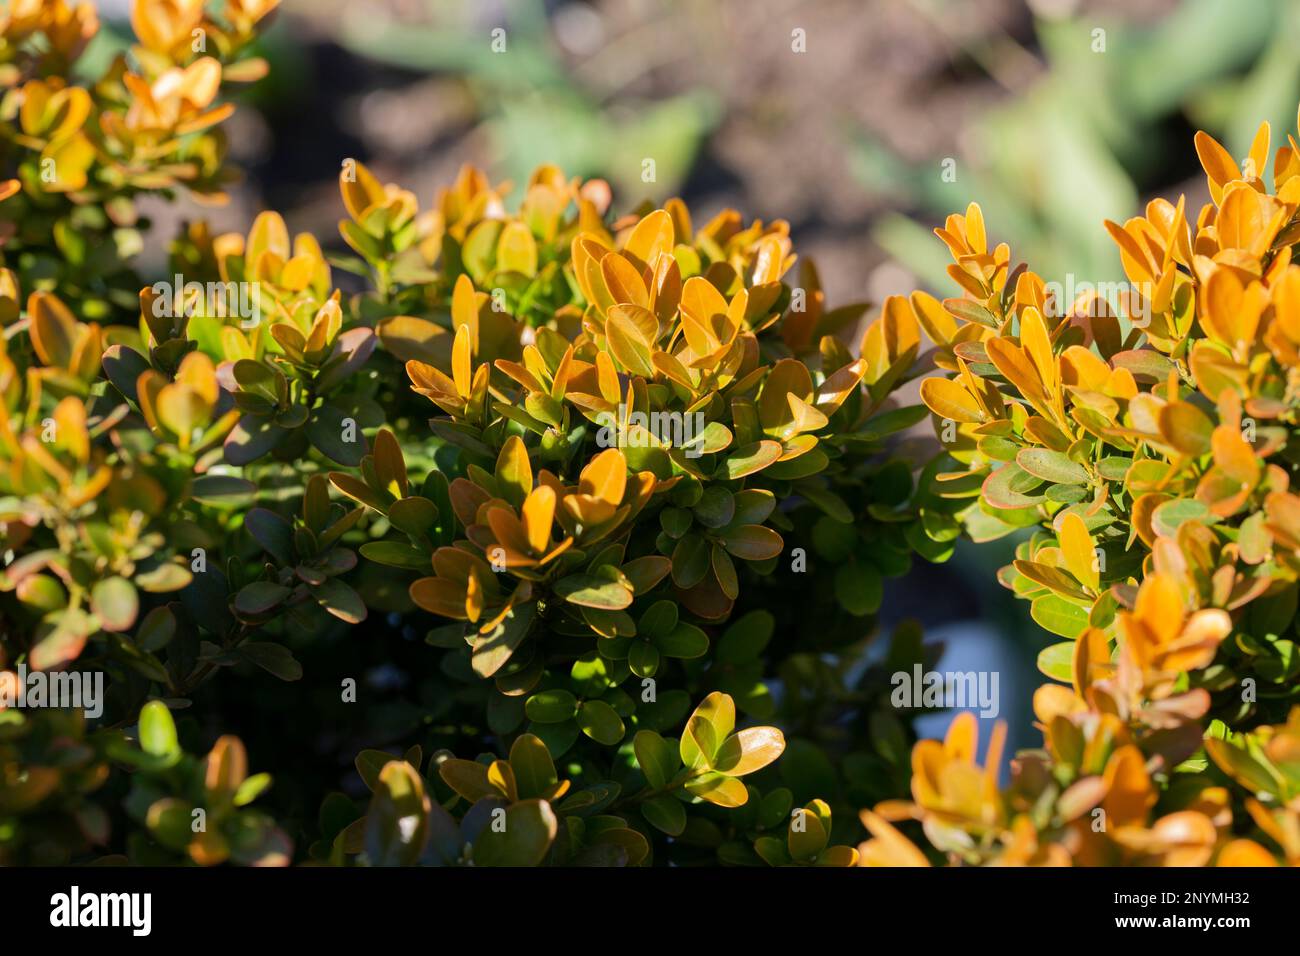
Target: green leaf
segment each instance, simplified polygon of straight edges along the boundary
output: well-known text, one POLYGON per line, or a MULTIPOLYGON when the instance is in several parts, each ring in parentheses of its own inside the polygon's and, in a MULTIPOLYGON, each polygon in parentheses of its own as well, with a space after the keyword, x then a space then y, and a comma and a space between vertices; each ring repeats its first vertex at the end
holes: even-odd
POLYGON ((542 800, 523 800, 506 808, 504 827, 498 830, 490 826, 485 828, 474 843, 473 858, 476 866, 499 866, 530 867, 539 865, 544 860, 558 829, 557 819, 549 804, 542 800))
POLYGON ((179 759, 181 753, 174 721, 166 705, 160 701, 154 700, 146 703, 141 709, 138 728, 140 746, 147 753, 153 756, 170 759, 179 759))
POLYGON ((673 582, 680 588, 687 590, 699 584, 707 575, 711 566, 710 546, 707 540, 700 535, 691 533, 684 536, 678 541, 671 557, 673 582))
POLYGON ((301 665, 287 648, 282 645, 270 642, 252 642, 241 645, 235 652, 283 681, 295 681, 301 679, 303 672, 301 665))
POLYGON ((680 766, 680 761, 673 747, 661 736, 653 731, 641 730, 634 736, 633 747, 637 762, 648 782, 654 789, 661 789, 667 785, 680 766))
POLYGON ((379 774, 366 819, 365 848, 370 864, 374 866, 412 866, 419 858, 428 836, 429 801, 424 792, 423 782, 417 770, 404 761, 394 759, 385 764, 379 774))
POLYGON ((143 651, 150 653, 160 650, 168 644, 175 635, 177 628, 177 619, 169 608, 164 606, 155 608, 143 618, 136 633, 135 644, 143 651))
POLYGON ((794 481, 817 475, 826 468, 830 460, 828 455, 819 447, 791 459, 774 463, 765 470, 765 477, 772 479, 794 481))
POLYGON ((570 603, 581 606, 607 610, 621 610, 632 604, 633 594, 619 582, 589 574, 574 574, 561 579, 555 583, 555 593, 570 603))
POLYGON ((320 585, 309 585, 309 589, 319 605, 334 616, 348 623, 355 624, 365 620, 367 613, 365 604, 355 590, 337 578, 329 578, 320 585))
POLYGON ((94 584, 91 595, 91 608, 98 618, 103 629, 112 632, 120 632, 128 630, 134 625, 139 609, 139 599, 135 588, 130 581, 120 577, 112 577, 94 584))
POLYGON ((179 852, 185 851, 195 836, 192 826, 192 816, 193 808, 185 801, 175 798, 168 797, 157 800, 149 806, 146 818, 146 824, 149 830, 158 841, 170 849, 179 852))
POLYGON ((268 773, 259 773, 248 777, 240 784, 233 799, 234 804, 241 807, 252 803, 260 795, 268 789, 272 782, 272 776, 268 773))
POLYGON ((378 785, 380 772, 386 764, 395 759, 393 755, 381 750, 367 749, 358 754, 353 763, 367 788, 373 792, 378 785))
POLYGON ((1054 634, 1074 640, 1085 630, 1088 624, 1088 610, 1055 594, 1047 594, 1034 599, 1031 604, 1031 616, 1041 627, 1054 634))
POLYGON ((868 562, 855 559, 839 567, 836 572, 834 582, 836 599, 851 614, 858 616, 872 614, 879 610, 883 599, 883 584, 881 576, 876 567, 868 562))
POLYGON ((1176 366, 1164 355, 1151 348, 1142 348, 1135 350, 1119 352, 1111 356, 1111 363, 1116 368, 1126 368, 1137 378, 1143 378, 1159 383, 1167 381, 1170 372, 1176 371, 1176 366))
POLYGON ((1073 668, 1073 657, 1075 646, 1074 642, 1069 641, 1051 645, 1041 651, 1038 656, 1037 663, 1039 670, 1050 678, 1067 683, 1072 682, 1073 668))
POLYGON ((525 705, 525 712, 529 719, 541 723, 558 723, 573 717, 577 711, 578 705, 576 697, 568 690, 557 689, 538 692, 530 696, 525 705))
POLYGON ((674 629, 667 634, 655 639, 655 643, 661 653, 668 657, 683 659, 695 659, 703 656, 708 652, 709 640, 704 631, 694 625, 681 621, 674 629))
POLYGON ((789 789, 782 787, 771 791, 762 798, 758 818, 759 825, 765 829, 771 829, 790 819, 793 805, 793 795, 789 789))
POLYGON ((388 516, 393 526, 417 539, 425 536, 438 520, 439 512, 435 504, 425 497, 412 496, 393 502, 388 508, 388 516))
POLYGON ((191 496, 197 501, 215 501, 219 503, 226 499, 251 496, 257 492, 257 485, 246 479, 231 475, 206 474, 194 479, 191 488, 191 496))
POLYGON ((106 377, 123 395, 132 401, 138 403, 137 386, 139 376, 150 368, 150 362, 134 350, 124 345, 117 344, 109 347, 104 353, 102 361, 106 377))
POLYGON ((242 587, 233 600, 235 608, 240 614, 251 616, 260 616, 274 609, 292 593, 289 588, 271 581, 256 581, 242 587))
POLYGON ((656 673, 660 662, 661 655, 659 649, 653 644, 644 640, 636 640, 629 646, 627 659, 629 668, 638 677, 650 677, 656 673))
POLYGON ((577 718, 579 726, 583 733, 592 739, 607 746, 613 746, 621 741, 626 731, 622 720, 612 706, 602 700, 589 700, 583 702, 578 711, 577 718))
POLYGON ((734 495, 726 489, 717 485, 706 488, 693 510, 695 517, 703 526, 714 529, 722 528, 731 523, 736 511, 736 501, 734 495))
POLYGON ((722 543, 728 552, 738 558, 748 561, 762 561, 778 556, 783 546, 783 541, 779 533, 767 527, 759 525, 745 525, 732 528, 723 534, 722 543))
POLYGON ((492 677, 508 662, 529 633, 535 616, 536 605, 532 602, 514 606, 501 620, 493 631, 486 635, 480 635, 475 642, 472 657, 472 668, 481 677, 492 677))
POLYGON ((1045 448, 1022 449, 1016 456, 1016 463, 1023 471, 1049 482, 1060 484, 1085 484, 1090 480, 1087 470, 1081 465, 1073 461, 1063 453, 1045 448))
POLYGON ((743 446, 728 456, 725 462, 725 474, 727 479, 732 480, 738 479, 760 471, 777 462, 783 453, 782 445, 778 442, 765 439, 743 446))
POLYGON ((246 513, 243 526, 258 544, 282 566, 292 565, 295 561, 292 526, 283 516, 264 508, 253 508, 246 513))
POLYGON ((1152 529, 1161 536, 1174 537, 1180 525, 1188 521, 1197 521, 1209 524, 1215 521, 1206 504, 1196 499, 1176 498, 1161 503, 1152 513, 1152 529))
POLYGON ((715 654, 718 663, 738 664, 756 660, 773 635, 775 627, 775 619, 770 612, 763 610, 754 610, 733 621, 719 640, 715 654))
POLYGON ((828 840, 828 835, 819 818, 807 809, 801 808, 795 812, 788 833, 788 849, 792 857, 797 860, 810 860, 824 849, 828 840))
POLYGON ((1006 510, 1013 510, 1030 507, 1041 502, 1043 497, 1034 493, 1043 483, 1043 479, 1024 470, 1016 463, 1008 463, 989 475, 982 485, 981 493, 988 504, 995 508, 1006 510))
POLYGON ((673 796, 663 795, 643 802, 640 806, 642 814, 651 825, 670 836, 679 836, 685 831, 687 820, 685 806, 673 796))
POLYGON ((654 603, 643 613, 637 624, 637 633, 642 637, 648 640, 652 640, 669 633, 677 626, 679 614, 676 603, 666 600, 662 600, 654 603))
POLYGON ((763 836, 754 841, 754 850, 763 860, 771 866, 787 866, 792 862, 785 842, 775 837, 763 836))
POLYGON ((313 446, 330 459, 338 464, 353 467, 359 466, 367 450, 367 445, 358 422, 335 406, 326 404, 314 409, 306 427, 306 433, 313 446))
POLYGON ((664 531, 673 539, 681 538, 691 528, 693 521, 691 512, 683 508, 671 507, 665 507, 660 513, 660 524, 664 531))
POLYGON ((524 733, 517 738, 510 751, 509 762, 514 773, 519 797, 525 799, 544 797, 554 788, 558 780, 556 769, 552 758, 543 741, 535 735, 524 733))
POLYGON ((267 420, 245 413, 224 441, 224 456, 229 465, 245 466, 274 450, 289 435, 289 431, 267 420))
POLYGON ((361 545, 360 552, 363 557, 378 564, 410 570, 428 570, 432 556, 405 543, 392 541, 372 541, 361 545))

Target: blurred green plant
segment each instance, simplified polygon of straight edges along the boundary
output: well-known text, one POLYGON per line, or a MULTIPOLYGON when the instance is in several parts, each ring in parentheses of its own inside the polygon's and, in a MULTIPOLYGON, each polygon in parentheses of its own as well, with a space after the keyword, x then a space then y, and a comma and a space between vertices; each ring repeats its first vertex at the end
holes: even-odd
POLYGON ((342 17, 338 41, 347 49, 377 62, 456 77, 466 83, 493 146, 498 172, 515 181, 523 181, 536 166, 550 162, 581 176, 605 176, 624 192, 644 192, 647 182, 656 182, 655 193, 670 194, 684 181, 703 142, 721 117, 717 102, 705 89, 653 101, 612 100, 610 96, 626 83, 629 75, 654 64, 636 65, 644 51, 630 46, 617 77, 595 77, 580 82, 562 59, 542 0, 518 0, 508 5, 500 22, 488 19, 476 5, 440 0, 425 0, 425 17, 416 22, 394 16, 381 8, 366 8, 364 15, 342 17), (644 161, 654 160, 654 178, 648 181, 644 161))
MULTIPOLYGON (((853 168, 868 188, 903 196, 928 219, 945 214, 958 202, 976 201, 1005 231, 1008 238, 1047 278, 1103 283, 1123 278, 1100 222, 1107 218, 1122 221, 1153 177, 1171 174, 1192 179, 1196 168, 1169 170, 1160 166, 1165 156, 1182 154, 1167 128, 1180 123, 1221 132, 1234 155, 1248 152, 1258 117, 1286 129, 1300 86, 1300 7, 1285 0, 1256 0, 1245 16, 1238 5, 1214 0, 1187 0, 1166 16, 1147 24, 1085 14, 1034 22, 1044 68, 1030 85, 982 115, 966 117, 970 146, 945 178, 944 156, 922 163, 903 160, 877 139, 860 130, 846 133, 853 168)), ((947 284, 944 256, 936 252, 928 226, 901 214, 883 217, 872 230, 877 243, 937 289, 947 284)), ((912 0, 940 29, 948 3, 943 0, 912 0)), ((967 50, 975 61, 996 74, 984 51, 967 50)))

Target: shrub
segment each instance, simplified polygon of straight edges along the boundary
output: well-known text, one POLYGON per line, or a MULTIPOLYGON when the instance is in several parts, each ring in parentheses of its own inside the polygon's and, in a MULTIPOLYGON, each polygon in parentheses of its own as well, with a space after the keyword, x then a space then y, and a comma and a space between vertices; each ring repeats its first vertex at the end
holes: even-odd
POLYGON ((1264 123, 1242 165, 1203 131, 1195 140, 1212 199, 1191 223, 1184 202, 1150 201, 1143 216, 1105 226, 1118 246, 1128 284, 1115 296, 1089 289, 1073 302, 1013 261, 1006 244, 990 249, 978 205, 950 218, 937 233, 955 257, 949 272, 962 294, 941 302, 919 291, 910 300, 918 321, 935 344, 939 375, 923 381, 920 392, 950 453, 952 470, 936 475, 937 495, 967 502, 959 516, 967 534, 978 542, 1032 528, 998 580, 1030 604, 1033 619, 1065 640, 1042 651, 1038 666, 1052 680, 1033 696, 1045 744, 1014 762, 1010 787, 998 788, 1001 731, 978 766, 974 720, 958 719, 943 742, 921 741, 913 751, 912 802, 885 802, 863 817, 874 838, 862 849, 867 863, 924 864, 928 860, 890 821, 919 820, 927 840, 954 863, 1253 865, 1297 862, 1297 658, 1295 640, 1300 501, 1290 488, 1297 467, 1295 391, 1300 337, 1300 265, 1291 263, 1300 190, 1300 154, 1293 138, 1275 153, 1271 184, 1265 179, 1270 129, 1264 123))
MULTIPOLYGON (((132 18, 140 44, 90 89, 63 79, 94 26, 92 14, 53 3, 20 6, 4 23, 3 65, 17 81, 0 113, 4 163, 18 171, 2 202, 4 337, 0 359, 0 548, 11 556, 0 577, 0 680, 15 689, 22 672, 85 668, 108 679, 106 712, 99 730, 54 712, 0 712, 0 855, 23 861, 81 860, 106 845, 138 862, 281 863, 298 860, 380 864, 699 863, 854 865, 855 807, 902 792, 910 728, 889 705, 882 668, 853 668, 881 600, 882 578, 904 573, 914 552, 942 561, 959 531, 954 505, 890 451, 891 437, 925 416, 894 397, 915 371, 920 329, 905 299, 889 299, 853 354, 843 341, 867 306, 828 309, 811 263, 790 283, 795 259, 786 222, 745 222, 731 209, 698 226, 679 199, 613 219, 608 186, 541 167, 513 206, 509 188, 468 167, 430 208, 350 158, 341 164, 343 256, 264 211, 245 237, 190 223, 171 246, 171 270, 184 284, 143 286, 129 265, 143 234, 132 200, 181 189, 214 199, 225 180, 220 80, 255 78, 263 68, 245 53, 271 3, 230 0, 214 20, 196 3, 136 0, 132 18), (346 653, 337 638, 377 641, 379 657, 420 640, 421 717, 394 734, 373 703, 352 725, 376 736, 355 762, 369 799, 295 791, 290 825, 244 808, 270 781, 246 774, 245 746, 222 735, 204 761, 183 754, 182 738, 206 750, 217 722, 263 706, 257 693, 224 700, 219 683, 332 679, 297 656, 346 653), (51 750, 75 746, 77 761, 50 766, 51 750)), ((925 654, 912 624, 896 630, 886 666, 906 671, 925 654)), ((288 691, 298 737, 336 689, 288 691)), ((276 745, 265 729, 249 740, 254 757, 276 745)), ((357 701, 357 678, 342 677, 342 703, 357 701)))

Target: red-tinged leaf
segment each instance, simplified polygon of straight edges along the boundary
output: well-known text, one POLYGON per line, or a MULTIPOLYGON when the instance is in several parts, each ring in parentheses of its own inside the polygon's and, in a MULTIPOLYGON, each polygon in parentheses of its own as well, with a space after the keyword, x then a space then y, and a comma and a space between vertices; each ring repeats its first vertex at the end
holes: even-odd
POLYGON ((759 525, 744 525, 723 534, 722 543, 729 553, 743 560, 754 561, 762 561, 779 555, 784 543, 779 533, 770 528, 759 525))

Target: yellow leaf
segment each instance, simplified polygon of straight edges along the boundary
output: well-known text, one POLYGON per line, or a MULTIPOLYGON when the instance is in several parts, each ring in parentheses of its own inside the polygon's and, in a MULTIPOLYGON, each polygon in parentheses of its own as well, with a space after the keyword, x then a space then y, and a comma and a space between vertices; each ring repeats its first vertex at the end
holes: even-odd
POLYGON ((1053 354, 1051 342, 1046 325, 1039 311, 1033 307, 1028 307, 1021 315, 1020 335, 1022 347, 1033 363, 1040 381, 1047 396, 1054 404, 1060 402, 1058 370, 1057 362, 1053 354))
POLYGON ((616 506, 621 502, 626 485, 627 471, 626 459, 618 448, 612 448, 604 451, 595 457, 581 472, 579 486, 579 493, 588 495, 616 506))
POLYGON ((368 208, 377 203, 383 201, 385 192, 382 186, 365 165, 357 161, 345 162, 339 176, 340 190, 345 208, 353 220, 360 222, 368 208))
POLYGON ((1105 672, 1110 666, 1109 640, 1101 629, 1088 627, 1077 639, 1072 662, 1073 689, 1076 696, 1081 699, 1094 681, 1106 676, 1105 672))
POLYGON ((1076 580, 1095 593, 1099 588, 1099 572, 1097 566, 1093 540, 1087 530, 1084 520, 1077 513, 1071 512, 1063 516, 1058 534, 1061 552, 1067 568, 1076 580))
POLYGON ((712 283, 701 276, 691 276, 683 284, 680 308, 684 314, 689 316, 706 330, 713 330, 713 317, 720 314, 725 316, 728 306, 727 301, 712 283))
POLYGON ((660 255, 670 254, 675 244, 674 238, 675 232, 672 218, 667 211, 660 209, 652 212, 642 219, 628 236, 625 249, 653 269, 660 255))
POLYGON ((487 782, 499 791, 508 802, 514 802, 519 799, 515 775, 511 766, 507 761, 498 759, 493 761, 488 767, 487 774, 487 782))
POLYGON ((1194 140, 1196 151, 1207 176, 1212 197, 1217 205, 1222 197, 1224 185, 1240 177, 1240 171, 1230 153, 1210 135, 1199 130, 1195 135, 1194 140))
POLYGON ((84 464, 89 458, 90 448, 89 435, 86 424, 86 407, 82 400, 68 395, 60 401, 54 411, 53 418, 56 424, 56 446, 67 451, 79 462, 84 464))
POLYGON ((540 485, 529 493, 521 509, 524 527, 529 545, 535 554, 544 554, 549 543, 557 500, 556 493, 552 487, 540 485))
POLYGON ((1257 843, 1249 839, 1241 838, 1229 842, 1220 851, 1215 865, 1219 867, 1277 867, 1277 861, 1270 853, 1257 843))
POLYGON ((617 253, 611 253, 603 257, 600 263, 601 276, 610 299, 615 303, 629 303, 647 309, 650 304, 649 294, 644 280, 640 272, 627 258, 617 253))
POLYGON ((533 487, 533 475, 526 446, 518 435, 510 435, 501 448, 495 467, 495 475, 501 495, 513 505, 517 507, 523 504, 533 487))
MULTIPOLYGON (((695 709, 687 722, 687 732, 682 735, 679 747, 680 754, 683 764, 688 767, 695 766, 702 753, 695 739, 690 732, 691 727, 697 723, 707 725, 715 747, 731 735, 735 722, 735 711, 734 700, 729 695, 714 690, 695 709)), ((702 755, 711 758, 713 754, 706 754, 702 755)))
POLYGON ((1239 430, 1230 425, 1219 425, 1214 430, 1212 437, 1212 447, 1215 463, 1230 478, 1252 488, 1258 478, 1261 465, 1250 443, 1245 440, 1239 430))
POLYGON ((1176 579, 1169 574, 1157 572, 1146 577, 1140 587, 1132 616, 1150 631, 1159 646, 1171 643, 1181 631, 1185 615, 1184 599, 1176 579))
POLYGON ((247 777, 247 756, 244 746, 238 737, 224 735, 217 740, 207 758, 205 772, 205 788, 209 793, 227 795, 233 795, 247 777))
POLYGON ((512 220, 504 227, 498 240, 497 249, 497 269, 517 273, 531 278, 536 275, 538 267, 538 251, 536 242, 527 225, 517 220, 512 220))
POLYGON ((48 367, 68 369, 71 362, 78 332, 78 322, 64 304, 52 294, 41 292, 33 292, 28 301, 28 310, 31 321, 30 332, 33 346, 43 365, 48 367))
POLYGON ((188 354, 181 362, 176 374, 175 381, 190 386, 208 406, 214 406, 219 398, 219 386, 215 372, 215 367, 211 359, 204 353, 196 351, 188 354))
MULTIPOLYGON (((452 355, 452 362, 453 380, 457 394, 462 398, 467 398, 471 395, 472 379, 472 369, 470 333, 467 326, 461 325, 457 330, 453 344, 452 355)), ((412 363, 408 363, 408 371, 412 363)))
POLYGON ((743 782, 735 778, 713 773, 689 781, 686 786, 688 791, 710 803, 728 808, 743 806, 748 801, 748 792, 743 782))
POLYGON ((965 710, 954 719, 945 735, 942 751, 948 761, 973 762, 976 754, 978 735, 978 723, 973 713, 965 710))
POLYGON ((968 244, 974 253, 983 254, 987 252, 987 241, 984 220, 980 206, 973 202, 968 205, 966 213, 966 235, 968 244))
POLYGON ((983 423, 986 417, 977 400, 964 388, 955 382, 947 379, 934 377, 924 380, 920 388, 920 396, 927 407, 942 419, 963 423, 983 423))
POLYGON ((629 305, 613 305, 608 311, 605 329, 610 351, 623 368, 634 375, 650 378, 654 375, 650 345, 644 336, 640 324, 635 321, 633 310, 639 309, 653 319, 653 314, 637 306, 629 305))
POLYGON ((959 328, 954 317, 944 309, 940 301, 927 293, 918 290, 912 293, 909 301, 920 325, 934 344, 938 346, 945 346, 951 343, 959 328))
POLYGON ((1248 154, 1248 161, 1250 165, 1247 172, 1251 178, 1262 179, 1264 174, 1268 158, 1271 135, 1271 127, 1267 121, 1263 121, 1257 131, 1248 154))
POLYGON ((863 824, 874 838, 860 845, 861 866, 874 867, 930 867, 929 859, 919 849, 889 822, 879 815, 869 810, 862 810, 860 816, 863 824))
POLYGON ((382 428, 376 435, 372 449, 375 476, 381 487, 395 498, 403 498, 407 495, 409 488, 404 460, 401 449, 393 433, 388 428, 382 428))
POLYGON ((282 260, 286 260, 291 256, 288 232, 283 219, 279 214, 269 210, 261 213, 256 217, 250 231, 245 256, 247 262, 255 264, 266 252, 272 252, 282 260))
POLYGON ((593 236, 586 234, 580 234, 574 238, 570 248, 574 274, 585 299, 602 313, 613 303, 608 294, 600 269, 600 262, 610 250, 593 236))
POLYGON ((755 727, 743 730, 727 738, 720 748, 714 761, 714 768, 720 772, 739 777, 759 770, 776 760, 785 749, 785 741, 781 731, 774 727, 755 727))
POLYGON ((1121 747, 1112 754, 1106 765, 1104 776, 1107 794, 1101 805, 1112 825, 1132 825, 1145 823, 1148 810, 1153 806, 1156 800, 1156 794, 1145 768, 1145 761, 1137 747, 1130 744, 1121 747))

